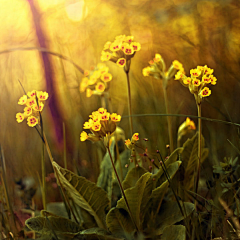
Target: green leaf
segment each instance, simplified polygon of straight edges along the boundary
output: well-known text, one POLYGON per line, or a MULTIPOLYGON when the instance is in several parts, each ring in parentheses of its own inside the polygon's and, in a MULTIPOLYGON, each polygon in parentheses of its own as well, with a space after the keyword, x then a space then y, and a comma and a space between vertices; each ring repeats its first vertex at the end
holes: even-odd
POLYGON ((89 181, 83 177, 75 175, 74 173, 70 171, 60 167, 56 162, 53 162, 53 166, 59 177, 62 185, 66 190, 68 194, 74 201, 79 206, 87 211, 93 216, 97 223, 100 228, 105 228, 106 226, 105 220, 106 216, 105 212, 109 206, 109 200, 105 191, 99 187, 96 186, 96 184, 89 181))
POLYGON ((158 235, 162 234, 164 229, 169 226, 173 225, 178 222, 182 220, 188 216, 193 212, 195 208, 193 203, 186 202, 181 204, 185 216, 182 215, 178 205, 177 202, 168 202, 163 204, 162 205, 158 215, 156 219, 156 223, 155 225, 156 233, 154 234, 158 235))
POLYGON ((137 167, 135 167, 129 171, 125 179, 122 184, 123 185, 123 189, 125 190, 129 188, 134 187, 141 176, 147 172, 147 170, 139 166, 137 167))
MULTIPOLYGON (((196 170, 196 168, 198 164, 198 131, 193 138, 186 141, 183 146, 183 150, 181 154, 181 158, 183 171, 183 176, 179 177, 184 179, 183 180, 182 184, 186 190, 192 190, 194 185, 194 174, 196 170)), ((201 160, 202 164, 207 157, 208 155, 208 150, 209 149, 205 148, 204 149, 205 141, 202 135, 201 139, 202 139, 201 143, 202 149, 201 160)))
POLYGON ((133 224, 128 212, 126 210, 117 208, 112 208, 108 214, 107 215, 107 220, 106 218, 107 226, 108 228, 113 235, 117 237, 122 237, 128 239, 128 240, 132 239, 134 234, 135 230, 134 224, 133 224))
POLYGON ((90 228, 92 229, 87 229, 79 233, 74 239, 75 240, 97 240, 95 239, 104 240, 120 240, 120 238, 117 238, 109 234, 110 233, 105 230, 100 228, 90 228))
MULTIPOLYGON (((131 211, 133 219, 135 222, 138 228, 140 229, 142 228, 141 223, 143 218, 142 213, 143 213, 142 209, 146 206, 148 201, 149 201, 151 190, 152 192, 152 185, 151 183, 152 179, 148 181, 150 178, 152 174, 148 172, 143 175, 139 179, 134 187, 129 188, 124 191, 131 211)), ((118 201, 117 206, 117 208, 122 208, 129 212, 129 211, 125 202, 124 198, 123 197, 118 201)))
POLYGON ((25 223, 28 228, 43 235, 47 235, 48 236, 54 233, 60 238, 63 239, 71 238, 80 232, 83 229, 78 224, 68 219, 61 217, 50 216, 46 217, 39 216, 27 219, 25 223))
POLYGON ((186 230, 185 226, 181 225, 171 225, 173 226, 169 226, 164 229, 163 234, 161 239, 164 240, 170 240, 168 239, 175 240, 185 240, 186 238, 186 230))
MULTIPOLYGON (((100 168, 100 173, 97 182, 97 186, 101 187, 104 190, 108 193, 108 198, 111 199, 112 195, 112 182, 113 176, 112 178, 113 170, 113 169, 110 157, 108 151, 107 151, 101 163, 100 168)), ((115 141, 113 140, 110 147, 110 153, 111 153, 113 160, 114 158, 114 153, 115 141)))

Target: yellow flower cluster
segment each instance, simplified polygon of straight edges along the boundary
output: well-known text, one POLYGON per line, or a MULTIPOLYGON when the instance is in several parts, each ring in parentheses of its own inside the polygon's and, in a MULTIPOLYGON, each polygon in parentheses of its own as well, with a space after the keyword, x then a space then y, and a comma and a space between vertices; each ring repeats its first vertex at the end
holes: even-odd
POLYGON ((44 103, 48 98, 48 93, 46 92, 33 90, 33 91, 27 93, 27 95, 24 95, 19 99, 18 104, 21 105, 25 105, 24 112, 22 113, 17 113, 16 115, 16 119, 18 123, 22 122, 25 119, 27 119, 27 124, 31 127, 32 127, 36 126, 39 122, 39 112, 43 111, 44 103))
POLYGON ((86 70, 85 72, 84 70, 84 76, 80 84, 80 92, 85 92, 86 90, 86 96, 89 97, 93 95, 93 94, 100 95, 108 88, 107 83, 111 81, 112 79, 112 75, 108 72, 109 68, 103 63, 99 63, 96 68, 91 71, 86 70))
POLYGON ((185 87, 188 87, 191 93, 194 94, 198 104, 200 103, 203 97, 207 97, 211 94, 211 90, 206 86, 210 84, 215 85, 216 85, 217 79, 212 74, 214 70, 210 68, 208 68, 206 64, 205 66, 197 66, 197 68, 193 69, 190 70, 190 73, 191 77, 187 77, 184 73, 183 71, 179 70, 175 76, 175 80, 179 80, 185 87))
POLYGON ((120 35, 121 36, 117 36, 113 42, 108 41, 104 46, 103 50, 101 54, 101 60, 103 61, 107 61, 109 60, 115 63, 117 63, 118 66, 123 67, 126 65, 127 61, 131 59, 135 54, 135 52, 139 51, 141 49, 141 45, 139 42, 135 42, 133 41, 134 37, 130 36, 120 35))
POLYGON ((86 122, 85 121, 83 128, 85 129, 89 129, 91 132, 91 134, 87 134, 84 130, 80 135, 80 139, 81 141, 90 140, 94 142, 101 140, 105 137, 110 135, 115 131, 116 127, 116 123, 120 121, 121 120, 121 116, 115 113, 110 114, 107 110, 103 108, 99 108, 98 111, 94 111, 89 117, 91 118, 86 122))
POLYGON ((143 68, 142 72, 143 76, 152 76, 156 78, 157 79, 162 79, 166 81, 166 82, 174 76, 177 72, 178 71, 184 72, 183 66, 182 65, 179 61, 175 60, 172 63, 169 69, 166 72, 166 66, 164 60, 160 54, 156 53, 154 59, 150 60, 149 63, 150 66, 143 68))
POLYGON ((134 145, 139 139, 139 133, 134 133, 130 141, 130 139, 125 140, 125 144, 127 147, 127 148, 132 150, 134 145))

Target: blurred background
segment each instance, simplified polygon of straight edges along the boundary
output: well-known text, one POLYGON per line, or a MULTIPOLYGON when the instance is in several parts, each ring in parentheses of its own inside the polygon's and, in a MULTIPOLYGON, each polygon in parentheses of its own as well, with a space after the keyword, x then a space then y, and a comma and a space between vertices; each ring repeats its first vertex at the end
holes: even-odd
MULTIPOLYGON (((38 90, 48 91, 49 97, 43 112, 44 128, 55 161, 63 166, 64 152, 63 122, 66 130, 66 155, 69 169, 75 171, 93 181, 97 180, 99 163, 96 152, 97 145, 90 142, 80 142, 79 138, 83 124, 91 113, 102 106, 99 96, 86 97, 86 93, 80 93, 79 85, 83 76, 79 69, 90 69, 98 64, 104 44, 108 41, 113 41, 115 37, 122 34, 134 36, 134 40, 141 43, 142 49, 133 57, 130 74, 133 110, 133 114, 165 113, 164 101, 161 81, 150 77, 143 77, 142 70, 156 53, 160 53, 165 60, 168 68, 175 59, 182 63, 188 76, 189 70, 199 65, 207 65, 212 68, 217 79, 217 85, 211 86, 212 94, 202 103, 202 116, 205 117, 240 123, 239 107, 240 103, 240 2, 236 0, 192 0, 154 0, 19 0, 0 0, 0 105, 1 109, 0 128, 0 143, 4 151, 9 183, 13 185, 15 180, 29 176, 36 177, 41 168, 41 141, 35 129, 27 126, 26 121, 17 124, 15 116, 17 112, 23 112, 23 107, 17 104, 19 98, 24 94, 22 87, 27 91, 38 90)), ((234 157, 238 152, 229 144, 228 139, 238 148, 239 144, 238 127, 220 123, 203 121, 203 134, 210 152, 208 162, 214 166, 225 157, 234 157)), ((166 117, 156 116, 146 116, 133 118, 134 132, 140 132, 140 138, 148 138, 147 146, 150 152, 159 148, 165 157, 167 155, 166 144, 169 144, 166 117)), ((114 111, 124 116, 128 115, 126 74, 112 62, 106 62, 113 77, 109 91, 114 111)), ((177 81, 171 80, 168 86, 170 112, 176 114, 197 115, 197 109, 193 95, 177 81)), ((175 146, 177 145, 177 131, 179 126, 185 119, 184 117, 172 117, 175 146)), ((123 117, 119 125, 125 132, 126 138, 130 138, 128 119, 123 117)), ((52 172, 50 162, 46 159, 48 173, 52 172)), ((198 119, 193 119, 196 125, 198 119)))

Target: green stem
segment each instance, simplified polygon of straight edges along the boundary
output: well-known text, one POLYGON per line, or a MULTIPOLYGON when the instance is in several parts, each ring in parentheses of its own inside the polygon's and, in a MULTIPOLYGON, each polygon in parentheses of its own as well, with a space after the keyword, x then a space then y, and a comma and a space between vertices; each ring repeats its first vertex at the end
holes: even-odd
POLYGON ((45 159, 44 150, 44 142, 42 142, 42 155, 41 159, 42 175, 42 195, 43 209, 46 210, 46 182, 45 178, 46 174, 45 159))
POLYGON ((168 116, 167 115, 168 129, 169 140, 170 144, 169 143, 170 147, 170 155, 173 151, 174 147, 173 143, 172 130, 172 126, 171 117, 169 115, 168 97, 167 94, 166 86, 163 85, 164 102, 165 103, 166 113, 168 116))
MULTIPOLYGON (((201 114, 201 103, 199 103, 198 105, 197 103, 198 115, 198 154, 197 171, 196 181, 195 190, 196 195, 198 191, 199 178, 200 178, 201 161, 201 147, 202 149, 201 142, 202 129, 201 114)), ((196 206, 197 200, 196 202, 195 200, 195 208, 196 206)))
POLYGON ((129 71, 125 71, 127 78, 128 95, 128 109, 129 121, 131 136, 133 135, 133 128, 132 115, 132 111, 131 96, 131 91, 130 84, 129 75, 129 71))
POLYGON ((110 157, 113 168, 118 181, 119 185, 120 188, 124 199, 130 215, 132 221, 138 233, 138 231, 139 231, 137 226, 132 215, 132 213, 125 194, 121 183, 116 169, 114 164, 110 150, 108 146, 106 146, 108 152, 110 157))
POLYGON ((63 121, 63 132, 64 146, 64 168, 67 169, 67 164, 66 149, 66 131, 65 124, 63 121))

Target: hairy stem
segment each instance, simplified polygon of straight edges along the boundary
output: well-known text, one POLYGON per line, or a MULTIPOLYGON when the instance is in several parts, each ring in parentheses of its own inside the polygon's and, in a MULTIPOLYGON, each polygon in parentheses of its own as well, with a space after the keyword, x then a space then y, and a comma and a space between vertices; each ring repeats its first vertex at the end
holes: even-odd
POLYGON ((133 133, 133 128, 132 115, 132 111, 131 96, 131 91, 130 84, 129 75, 129 71, 125 71, 127 78, 128 95, 128 112, 129 118, 130 132, 132 137, 133 133))

